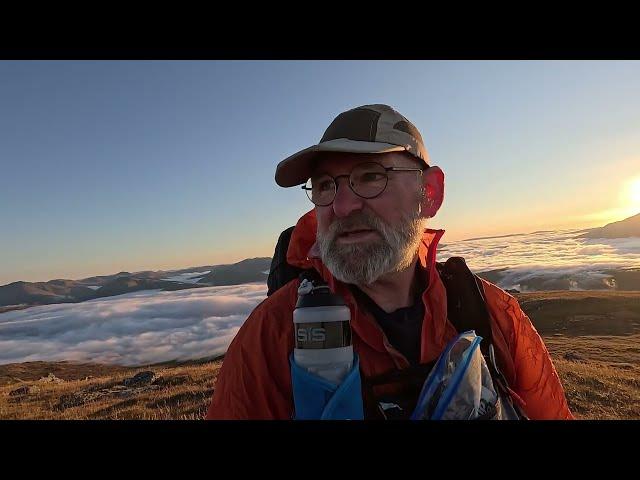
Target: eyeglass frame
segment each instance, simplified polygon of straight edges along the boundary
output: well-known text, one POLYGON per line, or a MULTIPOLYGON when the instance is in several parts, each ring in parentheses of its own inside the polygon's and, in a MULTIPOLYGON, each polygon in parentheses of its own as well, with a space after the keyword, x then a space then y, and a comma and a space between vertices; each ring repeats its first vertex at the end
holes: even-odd
MULTIPOLYGON (((338 175, 334 177, 326 173, 322 174, 331 178, 335 186, 333 198, 329 203, 320 205, 315 203, 307 193, 307 197, 314 205, 323 207, 331 205, 334 201, 338 190, 339 185, 336 179, 343 177, 347 177, 348 179, 347 183, 352 192, 360 198, 369 199, 373 199, 379 197, 387 189, 389 177, 387 172, 392 171, 418 171, 422 174, 430 167, 422 168, 398 167, 387 167, 377 162, 372 161, 367 163, 376 164, 385 170, 385 184, 381 191, 372 197, 366 197, 359 194, 354 190, 349 180, 354 170, 364 164, 360 164, 353 167, 349 174, 338 175)), ((312 188, 307 187, 306 184, 300 187, 307 192, 312 190, 312 188)))

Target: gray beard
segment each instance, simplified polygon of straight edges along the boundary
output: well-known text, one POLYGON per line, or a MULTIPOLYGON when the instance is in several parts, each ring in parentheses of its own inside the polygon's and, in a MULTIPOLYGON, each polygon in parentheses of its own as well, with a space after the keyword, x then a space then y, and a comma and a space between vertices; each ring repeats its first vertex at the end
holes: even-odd
POLYGON ((345 283, 360 285, 370 285, 385 274, 403 271, 412 264, 426 228, 427 219, 421 216, 419 211, 402 219, 398 226, 391 226, 369 212, 361 211, 342 219, 336 219, 324 233, 318 230, 317 241, 322 261, 335 278, 345 283), (374 229, 382 237, 370 241, 348 244, 340 244, 335 241, 342 232, 359 228, 374 229))

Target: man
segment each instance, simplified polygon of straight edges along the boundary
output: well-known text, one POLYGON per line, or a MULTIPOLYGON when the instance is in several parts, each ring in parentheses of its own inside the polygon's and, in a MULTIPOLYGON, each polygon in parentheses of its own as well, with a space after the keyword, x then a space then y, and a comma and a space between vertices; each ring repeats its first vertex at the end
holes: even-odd
MULTIPOLYGON (((436 214, 444 199, 444 173, 437 167, 431 166, 421 135, 411 122, 387 105, 367 105, 344 112, 333 120, 319 143, 284 160, 277 166, 275 178, 279 186, 288 187, 303 184, 315 208, 300 218, 292 233, 287 255, 288 264, 301 268, 314 268, 335 294, 342 295, 350 309, 354 351, 359 355, 363 379, 435 361, 447 344, 458 333, 447 317, 446 289, 435 267, 436 247, 444 231, 425 228, 427 220, 436 214)), ((296 303, 299 280, 292 280, 259 304, 243 325, 227 351, 206 419, 292 419, 294 412, 289 357, 294 347, 292 314, 296 303)), ((499 365, 523 411, 530 419, 572 419, 562 386, 541 338, 514 298, 496 286, 483 280, 482 287, 491 323, 492 340, 499 365)))

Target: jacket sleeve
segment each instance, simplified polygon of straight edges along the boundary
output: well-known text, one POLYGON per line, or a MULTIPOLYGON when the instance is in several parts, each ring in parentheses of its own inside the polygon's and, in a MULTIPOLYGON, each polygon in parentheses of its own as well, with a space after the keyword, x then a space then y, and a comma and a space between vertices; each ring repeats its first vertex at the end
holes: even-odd
POLYGON ((515 298, 509 297, 509 310, 514 321, 514 331, 515 347, 512 352, 516 373, 516 384, 513 389, 526 403, 525 410, 530 419, 564 420, 575 419, 569 409, 564 390, 549 353, 542 339, 529 318, 521 308, 515 298))
POLYGON ((205 418, 218 420, 291 419, 293 412, 293 402, 289 362, 287 357, 293 348, 293 323, 292 315, 293 307, 288 300, 289 285, 280 289, 257 306, 244 323, 231 343, 226 354, 216 382, 212 399, 205 418))

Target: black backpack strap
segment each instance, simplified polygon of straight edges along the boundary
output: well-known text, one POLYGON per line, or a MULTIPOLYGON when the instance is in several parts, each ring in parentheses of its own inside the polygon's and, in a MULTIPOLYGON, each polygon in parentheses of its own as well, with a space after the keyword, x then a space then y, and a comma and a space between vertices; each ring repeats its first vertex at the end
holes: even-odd
POLYGON ((267 281, 268 291, 266 296, 269 296, 293 279, 297 278, 303 269, 290 265, 287 261, 287 253, 292 233, 295 227, 292 226, 281 232, 276 245, 272 259, 270 270, 267 281))
POLYGON ((462 257, 451 257, 444 263, 436 263, 436 266, 447 292, 447 311, 448 317, 459 333, 473 329, 482 339, 480 347, 485 359, 495 385, 502 393, 502 397, 508 401, 520 418, 527 419, 523 411, 512 401, 508 383, 498 366, 494 348, 491 327, 491 322, 480 278, 471 272, 462 257))
POLYGON ((481 350, 487 356, 492 339, 490 319, 481 285, 480 279, 470 271, 463 257, 451 257, 444 263, 436 263, 436 267, 447 292, 447 317, 459 333, 474 329, 475 333, 482 337, 481 350))

